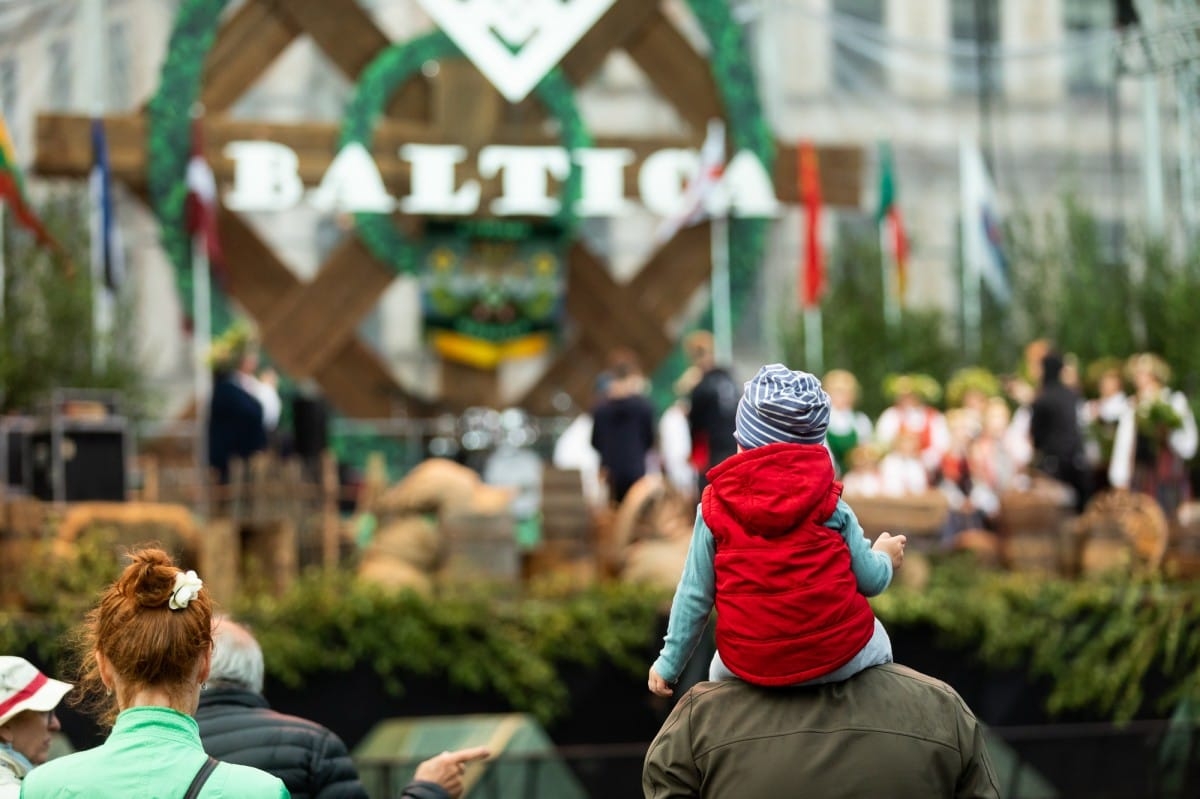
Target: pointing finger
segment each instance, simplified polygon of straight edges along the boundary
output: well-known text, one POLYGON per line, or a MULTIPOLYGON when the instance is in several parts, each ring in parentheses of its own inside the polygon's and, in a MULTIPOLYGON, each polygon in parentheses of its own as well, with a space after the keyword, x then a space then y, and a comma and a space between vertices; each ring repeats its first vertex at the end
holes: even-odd
POLYGON ((490 756, 491 752, 487 747, 480 746, 460 750, 450 753, 451 759, 458 763, 463 764, 484 759, 490 756))

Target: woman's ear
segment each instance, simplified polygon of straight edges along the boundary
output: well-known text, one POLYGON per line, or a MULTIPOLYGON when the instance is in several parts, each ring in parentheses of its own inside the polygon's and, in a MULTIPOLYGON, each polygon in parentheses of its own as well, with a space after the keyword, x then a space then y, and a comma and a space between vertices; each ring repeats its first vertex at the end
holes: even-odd
POLYGON ((111 692, 115 689, 111 664, 98 649, 94 654, 97 664, 98 671, 103 685, 111 692))
POLYGON ((211 645, 205 649, 201 659, 198 677, 198 682, 203 685, 207 683, 211 670, 211 665, 213 653, 213 648, 211 645))

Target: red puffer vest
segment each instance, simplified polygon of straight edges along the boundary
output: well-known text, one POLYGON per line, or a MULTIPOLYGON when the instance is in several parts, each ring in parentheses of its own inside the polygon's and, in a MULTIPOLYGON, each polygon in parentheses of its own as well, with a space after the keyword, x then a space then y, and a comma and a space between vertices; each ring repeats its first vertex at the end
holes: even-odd
POLYGON ((732 673, 749 683, 767 686, 791 685, 828 674, 845 664, 866 645, 873 634, 874 616, 852 573, 848 546, 838 532, 822 525, 833 515, 842 487, 835 479, 830 455, 824 446, 808 444, 772 444, 737 453, 709 471, 701 512, 715 539, 715 603, 717 611, 716 644, 722 660, 732 673))

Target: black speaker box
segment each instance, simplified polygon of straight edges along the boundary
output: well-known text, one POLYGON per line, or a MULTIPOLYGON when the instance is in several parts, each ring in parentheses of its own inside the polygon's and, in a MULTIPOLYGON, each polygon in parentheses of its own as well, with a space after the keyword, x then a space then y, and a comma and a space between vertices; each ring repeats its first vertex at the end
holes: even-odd
POLYGON ((29 493, 44 501, 125 501, 127 488, 126 457, 128 431, 123 422, 110 420, 103 423, 85 423, 66 420, 55 426, 40 427, 30 434, 27 447, 32 478, 29 493))
POLYGON ((292 402, 294 440, 293 444, 296 454, 302 457, 309 458, 321 455, 328 446, 329 414, 325 403, 320 399, 298 396, 292 402))

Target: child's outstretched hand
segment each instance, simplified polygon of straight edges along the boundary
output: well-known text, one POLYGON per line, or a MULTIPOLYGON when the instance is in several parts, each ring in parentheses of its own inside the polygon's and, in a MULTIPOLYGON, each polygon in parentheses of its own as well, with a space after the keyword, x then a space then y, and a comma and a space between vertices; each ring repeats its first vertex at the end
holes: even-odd
POLYGON ((891 559, 894 570, 900 568, 903 562, 905 545, 907 539, 905 535, 893 535, 887 532, 882 532, 873 544, 872 549, 883 552, 888 555, 891 559))
POLYGON ((648 677, 648 686, 650 691, 656 695, 662 697, 669 697, 673 695, 673 690, 667 682, 651 667, 648 677))

